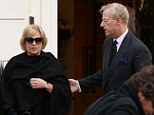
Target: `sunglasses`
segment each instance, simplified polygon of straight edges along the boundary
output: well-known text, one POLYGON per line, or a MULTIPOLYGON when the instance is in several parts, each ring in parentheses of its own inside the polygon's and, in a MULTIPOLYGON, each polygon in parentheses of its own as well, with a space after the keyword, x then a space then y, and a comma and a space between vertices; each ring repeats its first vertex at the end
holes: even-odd
POLYGON ((33 44, 34 40, 36 44, 40 44, 42 42, 42 38, 40 37, 37 38, 27 37, 26 40, 27 43, 32 44, 33 44))

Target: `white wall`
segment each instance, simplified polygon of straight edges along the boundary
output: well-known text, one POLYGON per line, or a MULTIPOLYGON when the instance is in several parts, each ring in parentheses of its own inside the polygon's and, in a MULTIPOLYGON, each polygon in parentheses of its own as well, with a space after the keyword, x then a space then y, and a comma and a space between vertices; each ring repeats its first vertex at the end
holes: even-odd
POLYGON ((49 40, 47 48, 50 52, 51 51, 57 58, 57 48, 58 50, 57 45, 57 3, 58 5, 57 1, 59 0, 42 0, 42 12, 41 19, 42 17, 41 21, 42 20, 41 24, 42 22, 42 26, 47 35, 49 40))
POLYGON ((8 60, 13 56, 21 52, 22 51, 19 44, 19 40, 21 36, 24 26, 28 24, 28 11, 29 1, 27 0, 0 0, 0 60, 8 60))
POLYGON ((49 51, 52 52, 57 58, 57 0, 31 0, 30 3, 30 8, 29 15, 34 17, 35 18, 35 22, 36 24, 40 24, 44 30, 48 38, 48 43, 46 49, 45 47, 45 51, 49 51))

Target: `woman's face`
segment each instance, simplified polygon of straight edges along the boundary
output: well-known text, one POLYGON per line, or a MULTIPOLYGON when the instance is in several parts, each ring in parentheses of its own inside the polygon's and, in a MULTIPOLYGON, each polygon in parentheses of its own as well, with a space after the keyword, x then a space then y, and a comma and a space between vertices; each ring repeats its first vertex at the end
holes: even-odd
POLYGON ((28 36, 26 39, 25 43, 25 47, 26 49, 27 55, 31 56, 35 56, 40 55, 42 48, 42 40, 41 36, 39 32, 36 33, 36 34, 32 36, 28 36))

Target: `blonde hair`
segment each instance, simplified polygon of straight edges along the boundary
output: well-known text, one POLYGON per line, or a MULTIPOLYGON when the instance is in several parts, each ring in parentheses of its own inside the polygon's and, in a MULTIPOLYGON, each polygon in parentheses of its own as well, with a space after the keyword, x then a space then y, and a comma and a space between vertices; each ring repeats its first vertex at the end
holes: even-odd
POLYGON ((26 39, 27 37, 35 35, 38 31, 39 32, 41 36, 42 40, 42 49, 44 49, 46 47, 47 43, 47 38, 43 30, 39 25, 31 24, 29 25, 27 25, 23 31, 22 38, 21 36, 20 43, 21 49, 26 50, 25 45, 26 39))

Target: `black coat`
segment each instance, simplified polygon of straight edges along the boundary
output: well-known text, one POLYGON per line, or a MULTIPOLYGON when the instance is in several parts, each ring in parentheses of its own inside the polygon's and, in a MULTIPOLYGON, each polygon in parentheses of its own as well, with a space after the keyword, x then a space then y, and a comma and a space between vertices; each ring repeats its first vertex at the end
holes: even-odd
POLYGON ((58 60, 50 53, 44 52, 42 50, 41 55, 37 56, 28 56, 25 52, 13 57, 7 64, 4 70, 2 75, 1 88, 1 97, 3 106, 5 113, 4 115, 21 115, 19 114, 25 111, 29 111, 32 112, 32 115, 66 115, 69 109, 71 101, 72 96, 67 76, 65 74, 58 60), (53 90, 51 94, 44 89, 32 89, 32 88, 30 84, 30 79, 33 77, 40 78, 52 84, 53 84, 53 90))
POLYGON ((115 90, 121 86, 129 77, 138 71, 145 66, 153 64, 152 63, 152 57, 150 52, 148 48, 137 38, 129 31, 128 31, 120 47, 118 52, 113 59, 111 65, 110 62, 110 52, 113 38, 109 38, 105 39, 104 43, 103 54, 103 66, 98 72, 94 74, 79 80, 79 84, 80 84, 82 90, 85 90, 89 88, 97 85, 101 83, 103 83, 104 92, 107 92, 111 90, 115 90))
POLYGON ((107 93, 91 105, 87 110, 84 115, 145 115, 141 104, 138 97, 138 91, 133 85, 130 81, 127 81, 119 90, 115 91, 111 91, 107 93))

